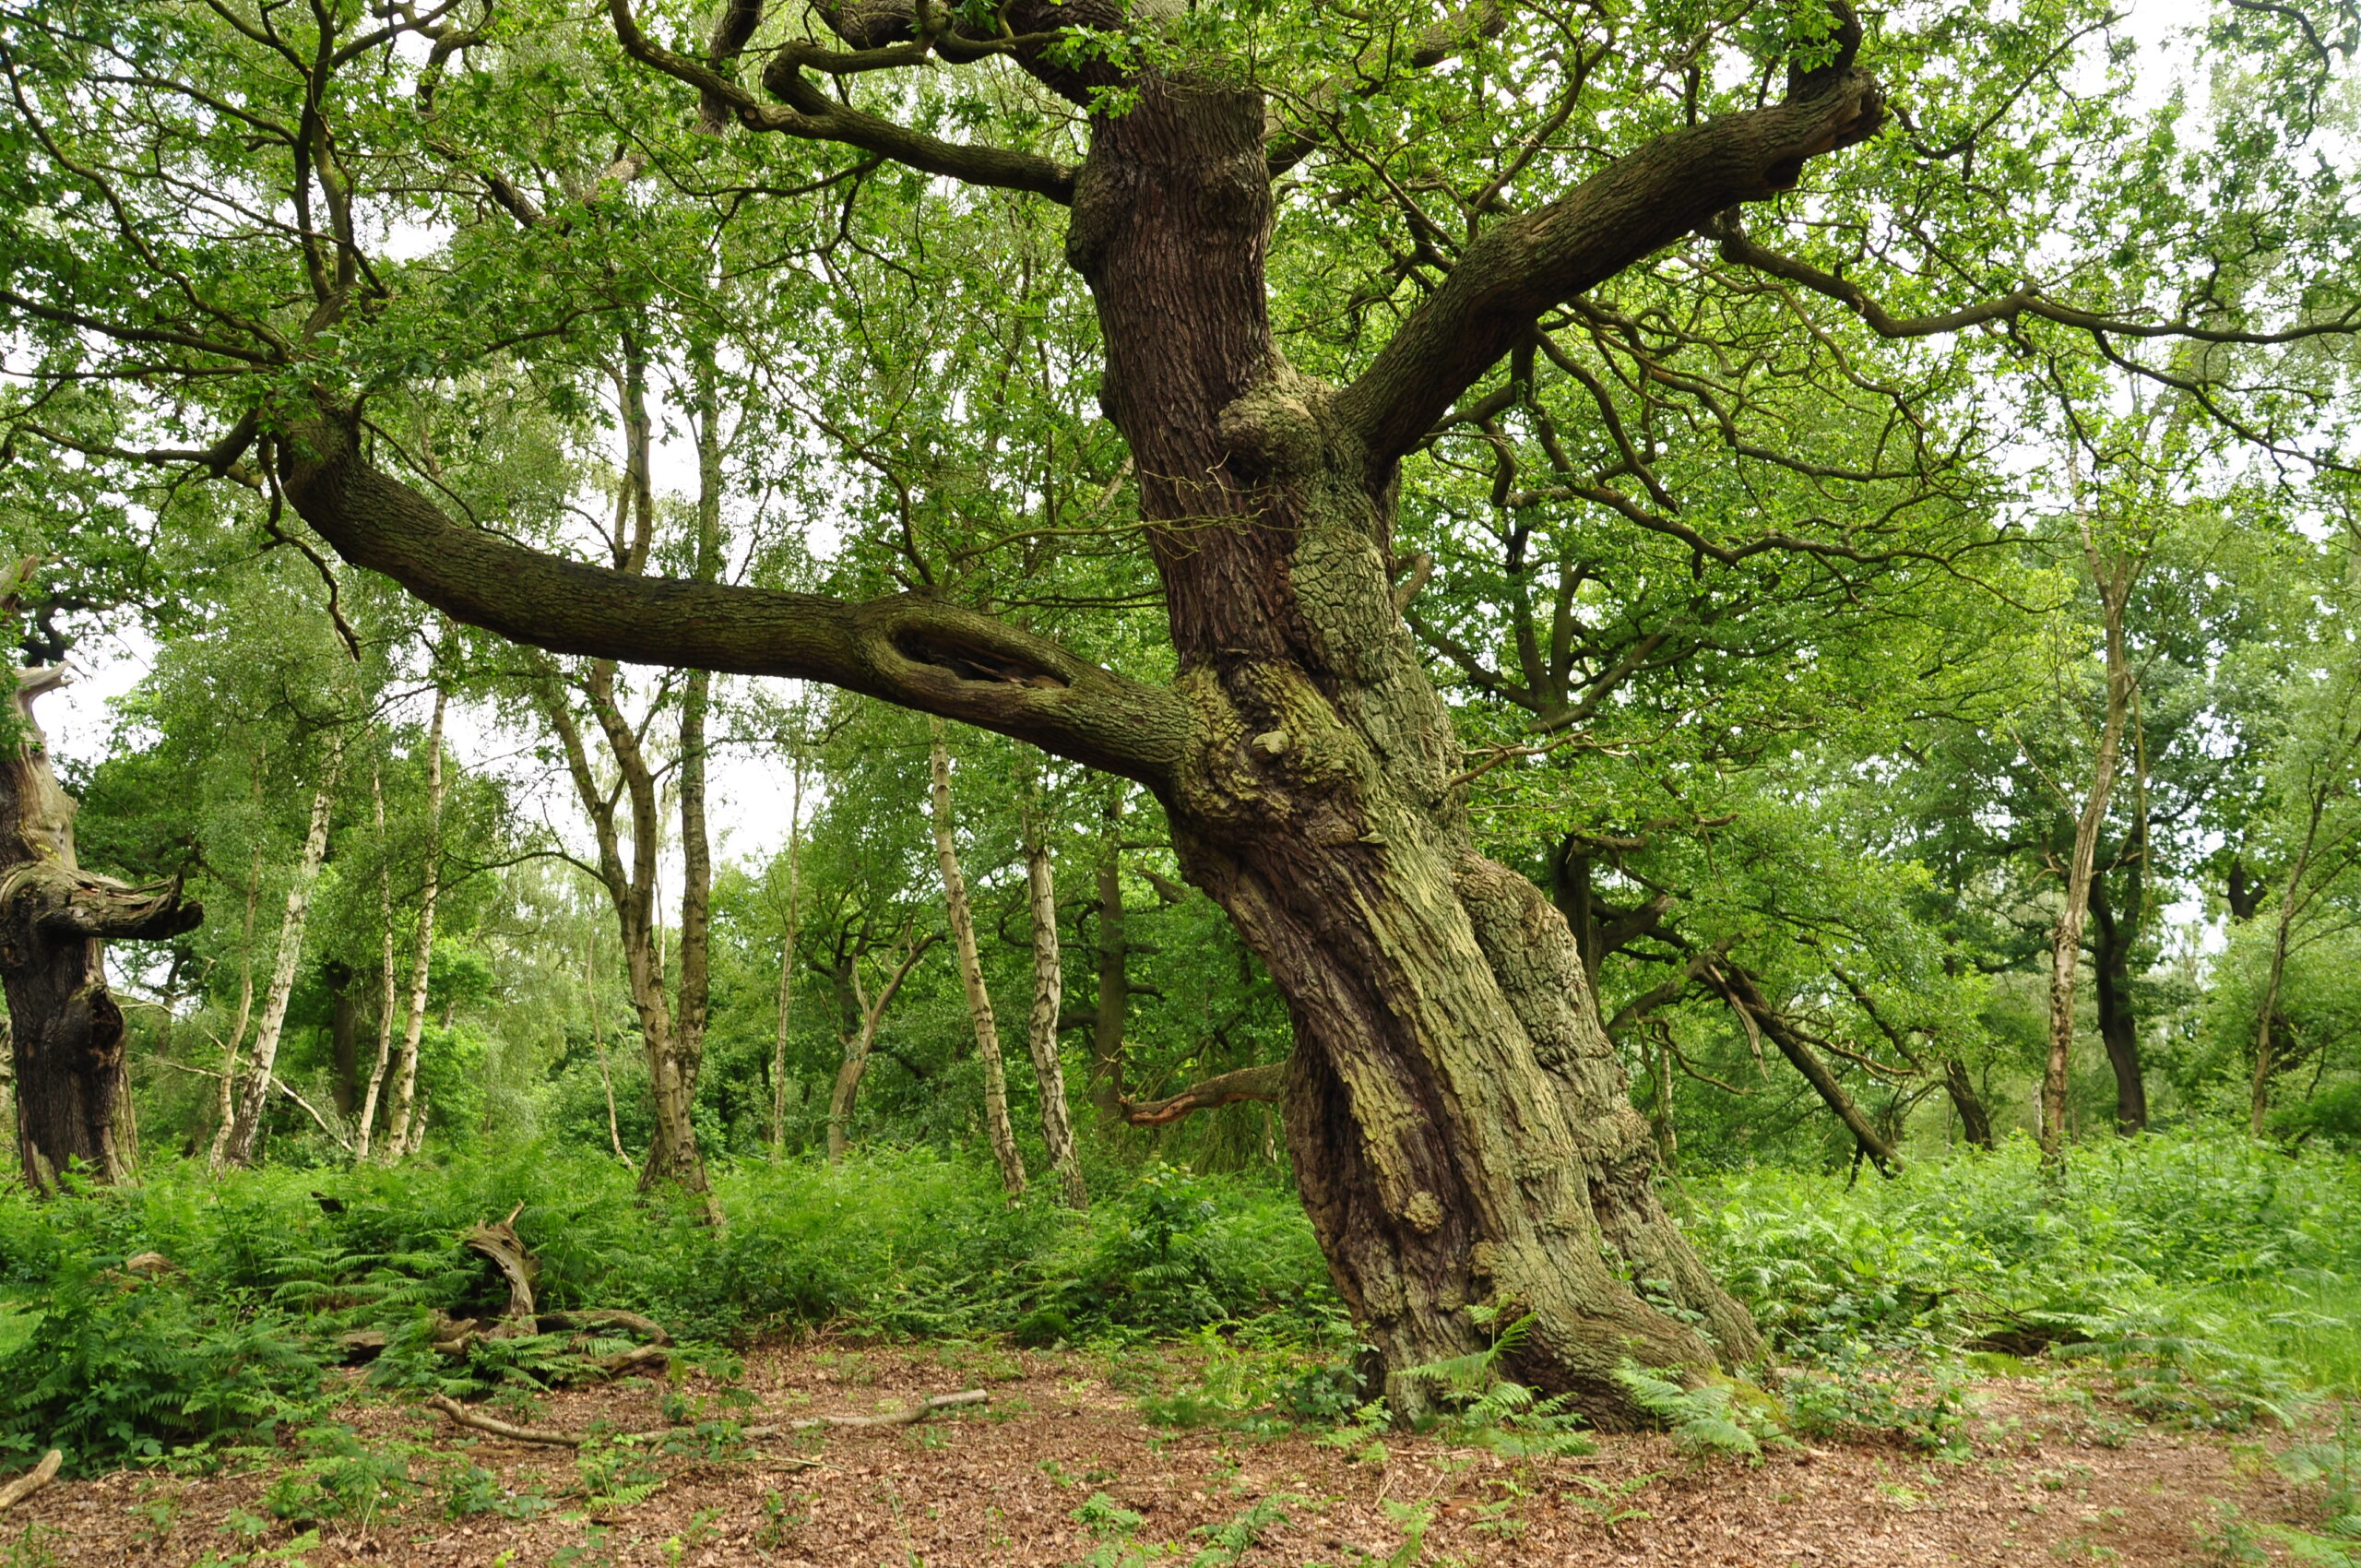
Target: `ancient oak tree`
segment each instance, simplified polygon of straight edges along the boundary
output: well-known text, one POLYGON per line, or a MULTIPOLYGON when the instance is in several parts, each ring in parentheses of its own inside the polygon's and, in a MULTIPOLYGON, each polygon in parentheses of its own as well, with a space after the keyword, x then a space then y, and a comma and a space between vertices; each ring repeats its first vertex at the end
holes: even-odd
MULTIPOLYGON (((126 240, 140 310, 0 291, 0 304, 47 333, 91 335, 205 388, 229 430, 198 450, 109 451, 238 480, 293 512, 348 562, 383 574, 454 618, 559 655, 816 682, 993 731, 1145 786, 1164 807, 1185 874, 1221 906, 1287 1000, 1296 1040, 1283 1091, 1293 1169, 1336 1285, 1385 1365, 1394 1410, 1412 1414, 1425 1396, 1410 1369, 1484 1345, 1486 1323, 1531 1318, 1506 1370, 1611 1423, 1638 1416, 1612 1373, 1626 1360, 1699 1372, 1754 1358, 1760 1336, 1657 1204, 1650 1126, 1634 1111, 1574 932, 1533 883, 1479 849, 1455 720, 1403 614, 1428 573, 1395 544, 1418 458, 1442 424, 1494 415, 1530 395, 1540 323, 1572 308, 1634 334, 1600 289, 1695 234, 1758 292, 1832 303, 1894 339, 2015 324, 2138 339, 2195 328, 2071 311, 2030 284, 1928 317, 1891 313, 1846 277, 1774 247, 1774 212, 1749 230, 1738 216, 1879 134, 1889 114, 1860 28, 1844 6, 1802 6, 1756 38, 1745 89, 1707 84, 1695 51, 1680 70, 1574 16, 1518 18, 1483 2, 1406 27, 1349 13, 1354 47, 1272 65, 1206 7, 1159 0, 1020 0, 947 6, 923 0, 730 1, 687 42, 670 18, 609 0, 609 33, 579 55, 671 116, 550 217, 497 162, 526 152, 445 136, 441 82, 497 42, 499 6, 454 3, 424 12, 321 8, 299 48, 267 17, 237 33, 261 62, 241 84, 255 145, 281 160, 270 201, 302 215, 296 229, 250 237, 288 255, 273 285, 302 310, 221 305, 126 240), (374 258, 356 190, 448 186, 487 222, 513 216, 536 277, 590 256, 602 281, 543 319, 483 327, 478 360, 561 339, 613 312, 624 271, 666 234, 627 222, 655 188, 697 188, 731 213, 817 191, 849 213, 880 169, 988 214, 1064 208, 1063 257, 1095 310, 1097 404, 1122 439, 1164 612, 1151 681, 1115 671, 918 575, 902 595, 838 598, 585 564, 476 515, 374 409, 469 313, 420 311, 438 285, 374 258), (1283 353, 1272 266, 1280 196, 1329 145, 1344 167, 1360 105, 1518 37, 1540 119, 1490 149, 1499 169, 1442 223, 1382 167, 1362 182, 1400 208, 1392 291, 1327 301, 1342 329, 1320 376, 1283 353), (397 118, 339 131, 350 65, 415 58, 413 164, 370 165, 354 150, 397 118), (819 182, 707 183, 697 168, 748 145, 850 160, 819 182), (341 344, 414 334, 364 362, 341 344), (1004 146, 937 133, 986 125, 1004 146), (673 137, 663 181, 639 174, 673 137)), ((837 1146, 874 1024, 853 1029, 831 1120, 837 1146)), ((2240 320, 2205 328, 2214 344, 2283 342, 2240 320)), ((178 68, 128 33, 121 47, 160 81, 178 68)), ((1649 477, 1646 455, 1619 424, 1624 476, 1649 477)), ((1685 527, 1613 491, 1637 527, 1685 527)), ((785 358, 814 322, 767 323, 785 358)), ((1347 25, 1310 6, 1273 30, 1347 25)), ((58 156, 57 181, 103 184, 58 156)))

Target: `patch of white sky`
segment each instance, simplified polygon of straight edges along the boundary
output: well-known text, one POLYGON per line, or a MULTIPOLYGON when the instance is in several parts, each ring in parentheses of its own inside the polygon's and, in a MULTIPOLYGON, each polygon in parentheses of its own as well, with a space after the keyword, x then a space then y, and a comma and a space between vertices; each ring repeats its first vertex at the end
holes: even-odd
MULTIPOLYGON (((789 834, 790 763, 775 728, 779 714, 808 697, 801 683, 732 678, 716 683, 719 702, 709 763, 709 814, 717 860, 759 864, 781 850, 789 834)), ((74 683, 43 700, 40 717, 56 754, 77 762, 92 763, 137 738, 124 730, 116 705, 153 669, 158 646, 144 631, 125 626, 85 638, 73 653, 74 683)), ((447 721, 455 758, 507 780, 522 811, 578 855, 590 852, 589 836, 564 772, 536 758, 540 736, 522 733, 486 706, 460 705, 447 721)), ((2154 109, 2177 90, 2198 106, 2207 85, 2190 41, 2213 0, 2133 0, 2115 30, 2139 46, 2128 81, 2130 108, 2154 109)), ((676 506, 693 504, 697 483, 696 456, 681 390, 659 377, 650 393, 658 423, 651 469, 658 496, 676 506)), ((738 453, 726 532, 742 540, 777 520, 757 517, 747 469, 836 461, 820 442, 807 435, 787 449, 738 453)), ((827 509, 800 521, 806 546, 814 558, 826 559, 852 522, 862 481, 847 469, 827 509)), ((429 256, 445 237, 436 227, 390 217, 380 236, 384 254, 406 259, 429 256)), ((2028 443, 2009 455, 2012 467, 2030 480, 2055 469, 2055 455, 2028 443)), ((388 717, 423 726, 430 700, 421 683, 388 717)), ((664 860, 667 908, 676 908, 681 868, 676 843, 668 841, 664 860)), ((2191 898, 2174 908, 2171 919, 2201 921, 2201 907, 2191 898)), ((2082 67, 2094 84, 2103 80, 2095 53, 2082 67)), ((809 789, 803 798, 807 822, 821 798, 809 789)), ((587 493, 582 500, 594 510, 604 510, 602 498, 587 493)), ((807 496, 825 487, 800 486, 807 496)))

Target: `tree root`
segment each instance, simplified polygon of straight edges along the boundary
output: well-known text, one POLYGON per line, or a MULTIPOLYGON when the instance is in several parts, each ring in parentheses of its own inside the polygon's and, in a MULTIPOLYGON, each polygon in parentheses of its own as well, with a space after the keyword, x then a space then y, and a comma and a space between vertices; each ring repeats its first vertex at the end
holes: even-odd
MULTIPOLYGON (((972 1390, 924 1399, 899 1410, 873 1416, 822 1416, 741 1428, 739 1437, 758 1440, 825 1428, 884 1428, 915 1424, 940 1411, 989 1402, 988 1391, 972 1390)), ((516 1442, 579 1448, 597 1435, 516 1425, 475 1410, 440 1393, 426 1398, 426 1404, 457 1424, 516 1442)), ((612 1435, 618 1441, 641 1441, 670 1435, 684 1429, 673 1427, 612 1435)), ((810 1466, 818 1461, 800 1461, 810 1466)))
POLYGON ((62 1451, 53 1448, 47 1452, 34 1468, 0 1488, 0 1512, 4 1512, 26 1497, 46 1486, 57 1475, 62 1464, 62 1451))

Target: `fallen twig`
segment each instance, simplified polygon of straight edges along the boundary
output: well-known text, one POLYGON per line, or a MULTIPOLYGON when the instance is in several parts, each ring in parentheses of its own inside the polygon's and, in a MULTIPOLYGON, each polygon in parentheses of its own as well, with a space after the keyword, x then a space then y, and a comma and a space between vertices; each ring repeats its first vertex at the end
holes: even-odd
POLYGON ((5 1511, 48 1484, 56 1476, 62 1464, 62 1451, 53 1448, 47 1452, 34 1468, 0 1488, 0 1511, 5 1511))
MULTIPOLYGON (((871 1416, 836 1415, 801 1418, 784 1422, 743 1427, 737 1434, 744 1440, 758 1440, 824 1428, 883 1428, 913 1424, 943 1410, 987 1403, 988 1391, 972 1390, 927 1398, 897 1411, 871 1416)), ((439 1393, 429 1396, 425 1403, 457 1423, 512 1441, 557 1446, 580 1447, 596 1435, 516 1425, 476 1410, 439 1393)), ((642 1441, 671 1435, 684 1429, 672 1427, 643 1431, 612 1434, 615 1441, 642 1441)))

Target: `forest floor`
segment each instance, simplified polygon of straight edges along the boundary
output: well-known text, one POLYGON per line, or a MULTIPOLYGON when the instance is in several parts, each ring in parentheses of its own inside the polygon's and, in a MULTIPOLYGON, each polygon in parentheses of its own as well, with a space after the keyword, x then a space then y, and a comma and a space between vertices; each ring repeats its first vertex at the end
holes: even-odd
MULTIPOLYGON (((820 1340, 751 1352, 740 1384, 754 1404, 728 1413, 745 1425, 825 1413, 872 1414, 962 1389, 985 1389, 990 1401, 904 1428, 842 1430, 734 1448, 674 1442, 671 1451, 538 1447, 464 1430, 410 1401, 355 1399, 329 1436, 289 1434, 280 1448, 209 1476, 137 1470, 47 1487, 0 1519, 0 1565, 421 1564, 421 1568, 673 1568, 770 1563, 786 1568, 949 1568, 955 1564, 1588 1564, 1797 1568, 2115 1562, 2142 1567, 2275 1560, 2276 1550, 2224 1521, 2299 1521, 2307 1501, 2270 1463, 2291 1433, 2226 1437, 2144 1426, 2064 1374, 1982 1379, 1968 1385, 1960 1442, 1946 1459, 1888 1443, 1822 1442, 1750 1462, 1682 1458, 1661 1435, 1602 1436, 1591 1455, 1521 1460, 1414 1437, 1352 1453, 1300 1431, 1274 1436, 1149 1425, 1138 1395, 1201 1372, 1202 1351, 1167 1347, 1108 1355, 820 1340), (305 1493, 361 1500, 339 1518, 300 1525, 305 1493)), ((664 1428, 664 1385, 630 1384, 550 1396, 505 1415, 552 1430, 664 1428)), ((672 1390, 672 1416, 722 1386, 691 1376, 672 1390)))

